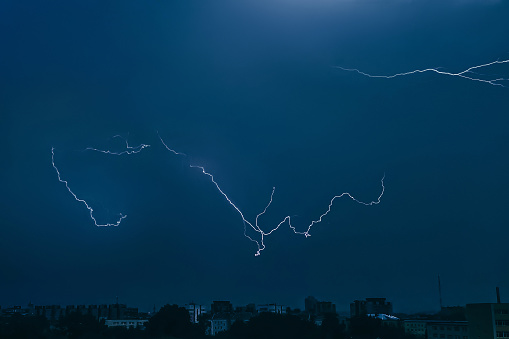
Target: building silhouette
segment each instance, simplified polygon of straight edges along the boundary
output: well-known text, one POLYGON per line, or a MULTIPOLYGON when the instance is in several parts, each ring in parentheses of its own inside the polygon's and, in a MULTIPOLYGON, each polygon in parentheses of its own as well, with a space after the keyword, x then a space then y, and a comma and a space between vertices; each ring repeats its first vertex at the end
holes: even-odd
POLYGON ((308 315, 313 316, 322 316, 327 313, 336 313, 336 305, 333 303, 329 301, 319 301, 315 298, 312 296, 310 296, 305 299, 305 311, 308 315))
POLYGON ((367 298, 364 300, 356 300, 350 304, 350 313, 351 317, 359 316, 374 315, 382 314, 393 315, 393 306, 391 302, 387 302, 385 298, 367 298))
POLYGON ((189 313, 191 322, 193 323, 197 323, 199 322, 199 318, 201 315, 206 313, 206 309, 204 305, 199 305, 194 303, 190 303, 185 305, 184 306, 189 313))
POLYGON ((213 303, 211 306, 211 312, 212 314, 221 313, 232 313, 233 311, 233 306, 230 301, 213 301, 213 303))
POLYGON ((476 304, 466 304, 466 315, 469 325, 469 339, 486 339, 509 338, 509 303, 480 303, 476 304))

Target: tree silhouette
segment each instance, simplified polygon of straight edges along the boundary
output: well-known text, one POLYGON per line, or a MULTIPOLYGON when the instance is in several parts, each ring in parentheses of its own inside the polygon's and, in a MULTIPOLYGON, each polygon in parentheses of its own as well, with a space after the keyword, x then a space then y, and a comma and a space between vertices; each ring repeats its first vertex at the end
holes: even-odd
POLYGON ((173 337, 186 339, 197 338, 201 337, 203 334, 200 327, 191 323, 188 311, 184 308, 177 305, 171 305, 167 304, 160 309, 148 322, 146 325, 147 334, 153 337, 164 336, 173 336, 173 337))
POLYGON ((218 338, 245 339, 278 339, 282 338, 303 339, 316 339, 318 334, 317 326, 294 315, 284 315, 269 313, 262 313, 255 317, 251 318, 249 322, 245 324, 239 321, 234 323, 228 332, 219 333, 218 338))
POLYGON ((360 316, 358 317, 352 317, 350 324, 351 337, 354 339, 416 339, 417 337, 411 334, 405 334, 403 327, 396 327, 384 326, 381 320, 376 318, 365 316, 360 316))
POLYGON ((325 313, 321 326, 322 338, 327 339, 340 339, 345 338, 345 328, 339 322, 338 315, 335 313, 325 313))
POLYGON ((15 314, 10 317, 0 317, 0 338, 10 339, 39 338, 47 338, 49 330, 49 321, 45 317, 37 316, 23 316, 19 314, 15 314))
POLYGON ((61 318, 59 322, 59 326, 67 336, 68 338, 72 339, 79 338, 98 337, 100 333, 106 329, 106 326, 91 315, 84 315, 79 312, 73 312, 61 318))

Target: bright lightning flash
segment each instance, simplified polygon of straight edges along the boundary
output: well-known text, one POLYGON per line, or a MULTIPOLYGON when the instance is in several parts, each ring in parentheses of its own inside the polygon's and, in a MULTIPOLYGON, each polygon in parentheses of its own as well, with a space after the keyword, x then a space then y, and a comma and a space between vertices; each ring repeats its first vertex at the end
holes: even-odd
POLYGON ((126 145, 126 150, 121 152, 115 152, 108 150, 103 150, 90 147, 88 147, 84 150, 89 150, 98 152, 106 154, 117 155, 123 155, 127 154, 128 155, 135 154, 140 152, 145 148, 150 147, 150 145, 142 144, 139 145, 134 147, 129 146, 128 140, 119 135, 116 135, 111 138, 122 138, 124 141, 126 145))
POLYGON ((58 179, 60 182, 64 183, 67 189, 77 201, 82 202, 86 207, 89 210, 90 216, 96 226, 102 226, 100 227, 111 226, 119 226, 122 220, 128 216, 126 215, 122 215, 124 214, 120 213, 119 219, 114 223, 99 224, 95 218, 93 214, 94 211, 92 207, 84 200, 77 197, 77 196, 70 188, 67 181, 62 179, 59 171, 55 164, 54 157, 54 149, 53 146, 51 150, 52 154, 52 163, 53 167, 57 173, 58 179))
MULTIPOLYGON (((240 209, 235 205, 215 180, 213 175, 207 172, 204 167, 196 165, 190 165, 190 168, 197 168, 201 170, 202 174, 208 176, 217 189, 224 197, 231 206, 235 209, 242 219, 244 226, 244 234, 248 239, 257 244, 258 249, 254 256, 259 256, 265 248, 264 237, 268 236, 278 229, 282 225, 287 222, 289 227, 292 229, 295 234, 303 235, 307 237, 311 236, 309 232, 314 225, 320 223, 325 216, 329 213, 335 200, 343 197, 347 197, 360 204, 368 206, 379 204, 385 189, 384 184, 385 174, 381 180, 381 185, 382 189, 380 194, 377 199, 368 203, 358 200, 349 193, 346 192, 333 197, 330 202, 327 210, 316 220, 312 221, 305 232, 298 232, 291 223, 291 216, 287 216, 272 229, 267 232, 262 230, 259 224, 259 217, 265 213, 272 203, 275 190, 275 187, 273 187, 269 202, 266 206, 263 211, 256 216, 254 224, 247 220, 240 209), (256 232, 260 234, 261 238, 259 241, 252 238, 247 234, 247 226, 251 227, 256 232)), ((187 156, 183 153, 181 153, 169 148, 162 138, 158 135, 162 144, 169 151, 176 155, 180 155, 187 156)))
POLYGON ((509 59, 505 60, 498 60, 484 64, 473 66, 466 69, 458 73, 454 73, 442 71, 437 68, 419 69, 402 73, 399 73, 391 75, 372 75, 361 71, 357 69, 344 68, 339 66, 333 66, 345 71, 357 72, 356 73, 372 78, 382 78, 391 79, 396 77, 409 75, 418 73, 433 72, 442 75, 464 78, 465 79, 489 84, 495 86, 507 87, 502 83, 505 81, 509 81, 509 78, 500 77, 492 79, 484 79, 479 77, 480 74, 473 72, 476 70, 498 64, 502 64, 509 63, 509 59))

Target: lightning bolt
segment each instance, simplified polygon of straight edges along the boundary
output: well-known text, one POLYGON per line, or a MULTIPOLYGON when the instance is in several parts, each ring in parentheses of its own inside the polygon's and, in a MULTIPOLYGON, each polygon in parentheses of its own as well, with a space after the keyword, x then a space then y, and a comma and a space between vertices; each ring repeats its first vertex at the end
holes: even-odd
POLYGON ((64 183, 67 189, 77 201, 82 202, 86 207, 89 210, 90 216, 96 226, 102 226, 100 227, 111 226, 119 226, 122 220, 128 216, 121 213, 119 218, 115 223, 99 224, 98 223, 93 214, 94 210, 93 209, 85 200, 78 198, 76 194, 73 192, 69 186, 67 181, 62 179, 59 171, 56 165, 55 166, 54 153, 54 148, 53 146, 51 150, 52 154, 52 165, 55 170, 57 174, 58 180, 63 183, 64 183))
MULTIPOLYGON (((259 224, 259 218, 265 214, 267 210, 272 204, 275 191, 275 187, 273 187, 268 204, 265 207, 256 217, 254 223, 247 220, 242 212, 221 188, 211 173, 207 172, 203 166, 189 164, 189 167, 200 169, 201 173, 208 177, 215 186, 218 191, 236 211, 240 216, 243 222, 244 228, 244 236, 253 242, 257 245, 257 250, 254 256, 259 256, 266 247, 264 241, 266 236, 270 235, 280 227, 286 223, 295 234, 304 235, 306 238, 311 236, 310 231, 313 226, 321 222, 331 211, 335 200, 343 197, 347 197, 356 202, 363 205, 368 206, 379 204, 384 193, 385 189, 384 183, 385 175, 382 177, 381 182, 382 189, 380 194, 377 199, 370 202, 364 202, 357 199, 348 192, 337 195, 332 198, 326 211, 308 225, 306 232, 297 231, 291 222, 291 216, 287 216, 273 228, 269 231, 264 231, 259 224), (249 227, 260 235, 260 240, 253 239, 247 233, 249 227)), ((52 148, 52 163, 53 167, 57 173, 58 180, 66 185, 67 189, 77 201, 82 202, 89 211, 91 218, 96 226, 118 226, 127 215, 120 214, 119 219, 114 223, 98 224, 93 214, 93 209, 85 200, 78 198, 76 194, 70 188, 67 181, 62 179, 54 159, 54 148, 52 148)), ((115 155, 134 154, 139 152, 150 145, 142 144, 135 147, 129 146, 128 141, 119 135, 117 135, 112 138, 119 137, 125 140, 126 146, 126 150, 121 152, 115 152, 108 150, 103 150, 89 147, 84 150, 95 151, 106 154, 115 155)), ((175 155, 188 157, 185 153, 178 152, 168 146, 157 131, 157 134, 163 146, 175 155)))
MULTIPOLYGON (((357 199, 348 192, 342 193, 333 197, 330 202, 327 210, 316 220, 312 221, 305 232, 299 232, 291 223, 291 216, 287 216, 273 228, 269 232, 262 230, 259 224, 259 218, 265 213, 272 203, 275 191, 275 187, 273 187, 268 204, 265 207, 256 217, 254 223, 247 220, 242 212, 221 188, 215 180, 213 175, 205 170, 204 166, 194 165, 189 165, 190 168, 196 168, 200 170, 202 174, 209 177, 209 178, 219 192, 236 211, 240 216, 243 222, 244 228, 244 236, 253 242, 257 244, 257 250, 254 256, 259 256, 266 247, 264 241, 265 237, 270 235, 285 223, 288 223, 289 228, 296 234, 303 235, 307 238, 307 237, 311 236, 309 232, 313 226, 321 222, 325 216, 330 213, 335 200, 343 197, 347 197, 360 204, 368 206, 379 204, 384 193, 385 187, 384 185, 385 173, 381 180, 382 191, 376 200, 367 203, 357 199), (256 240, 249 236, 247 233, 248 226, 260 235, 260 240, 256 240)), ((160 140, 164 147, 175 155, 187 156, 186 154, 178 152, 170 148, 158 134, 160 140)))
POLYGON ((145 144, 141 144, 137 146, 133 147, 129 146, 128 140, 119 135, 116 135, 111 138, 120 138, 124 140, 126 146, 126 150, 121 152, 115 152, 108 150, 103 150, 90 147, 86 147, 85 151, 89 150, 112 155, 122 155, 126 154, 128 155, 135 154, 140 152, 145 148, 150 147, 150 145, 145 144))
POLYGON ((160 132, 156 131, 157 134, 164 147, 169 151, 176 155, 179 155, 188 156, 184 153, 176 152, 176 151, 168 147, 166 143, 163 140, 159 134, 159 133, 160 132))
POLYGON ((439 70, 439 68, 435 68, 419 69, 406 72, 389 75, 372 75, 364 72, 357 69, 345 68, 338 66, 332 66, 338 68, 345 71, 355 72, 362 75, 372 78, 382 78, 391 79, 396 77, 428 72, 433 72, 437 74, 463 78, 468 80, 480 82, 496 86, 506 87, 501 82, 505 81, 509 81, 509 78, 505 78, 501 77, 493 79, 483 79, 477 76, 481 75, 473 71, 476 70, 494 65, 501 64, 509 63, 509 59, 505 60, 498 60, 483 64, 470 67, 462 71, 457 73, 453 73, 439 70))

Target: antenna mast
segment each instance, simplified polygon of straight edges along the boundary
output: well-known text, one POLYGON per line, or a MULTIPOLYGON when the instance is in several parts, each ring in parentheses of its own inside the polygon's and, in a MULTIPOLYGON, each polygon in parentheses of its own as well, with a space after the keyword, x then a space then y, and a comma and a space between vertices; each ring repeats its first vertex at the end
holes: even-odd
POLYGON ((442 309, 442 298, 441 285, 440 276, 438 273, 438 285, 439 295, 440 309, 442 309))

